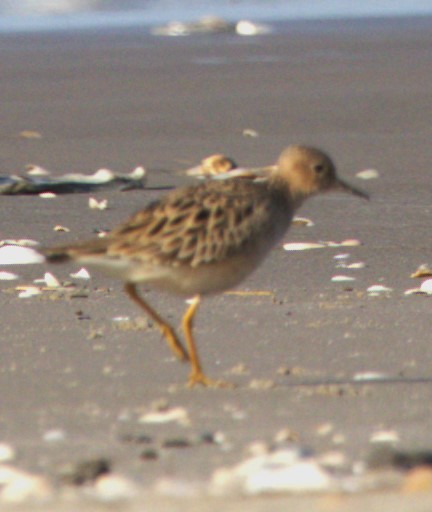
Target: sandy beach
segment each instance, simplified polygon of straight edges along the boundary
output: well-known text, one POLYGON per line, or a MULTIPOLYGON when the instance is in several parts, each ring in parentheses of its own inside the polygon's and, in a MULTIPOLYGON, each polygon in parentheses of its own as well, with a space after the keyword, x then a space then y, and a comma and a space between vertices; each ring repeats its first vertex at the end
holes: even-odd
MULTIPOLYGON (((336 510, 419 511, 432 502, 432 493, 402 494, 397 487, 349 496, 300 496, 207 498, 198 493, 182 500, 157 491, 164 481, 204 484, 218 467, 235 465, 249 456, 251 442, 277 446, 277 434, 287 428, 298 444, 319 454, 338 450, 350 465, 367 461, 374 449, 371 439, 376 432, 394 432, 393 447, 406 452, 432 449, 432 408, 431 297, 403 293, 422 283, 409 277, 423 263, 432 264, 430 230, 432 219, 430 176, 432 125, 432 17, 284 23, 272 34, 247 38, 229 34, 178 38, 155 37, 140 29, 9 35, 1 35, 0 175, 24 173, 27 164, 37 164, 57 173, 92 172, 102 167, 125 173, 142 164, 149 171, 146 190, 99 192, 95 197, 108 199, 108 210, 89 210, 89 194, 69 194, 46 200, 36 196, 2 196, 0 203, 0 239, 33 239, 45 246, 91 237, 98 229, 109 229, 164 193, 164 188, 192 182, 179 172, 213 153, 225 153, 242 165, 268 165, 290 142, 320 146, 333 156, 341 176, 372 195, 369 202, 337 194, 312 199, 299 213, 315 222, 313 227, 292 227, 283 242, 361 240, 361 245, 290 253, 279 246, 240 290, 268 293, 220 295, 203 301, 195 326, 201 355, 208 375, 236 382, 236 390, 185 389, 187 368, 173 360, 156 329, 136 319, 142 314, 125 298, 119 283, 95 274, 89 282, 77 282, 77 297, 47 292, 29 299, 19 298, 16 288, 44 276, 44 265, 1 267, 19 274, 19 280, 0 282, 1 333, 0 338, 0 439, 17 451, 11 465, 53 481, 57 493, 44 510, 75 510, 61 498, 61 473, 68 464, 103 456, 111 462, 113 471, 136 483, 140 495, 116 504, 109 510, 271 510, 336 510), (139 418, 160 406, 185 409, 188 423, 145 424, 139 418), (349 263, 364 262, 364 269, 337 268, 339 254, 348 254, 349 263), (379 171, 379 179, 361 180, 355 174, 368 168, 379 171), (222 434, 223 445, 198 441, 216 433, 222 434), (392 289, 372 297, 366 290, 374 284, 392 289), (331 281, 340 274, 356 278, 352 281, 331 281), (182 440, 183 448, 169 448, 171 440, 182 440), (19 135, 24 131, 38 132, 37 138, 19 135), (68 227, 69 233, 54 231, 56 225, 68 227), (254 130, 258 136, 244 136, 244 130, 254 130), (129 317, 128 323, 115 321, 115 317, 129 317), (142 456, 149 448, 156 458, 142 456), (135 441, 147 435, 148 444, 135 441)), ((145 297, 177 326, 184 308, 183 300, 148 290, 145 297)), ((60 281, 72 281, 69 274, 77 269, 71 266, 49 268, 60 281)), ((81 510, 103 510, 83 499, 81 510)))

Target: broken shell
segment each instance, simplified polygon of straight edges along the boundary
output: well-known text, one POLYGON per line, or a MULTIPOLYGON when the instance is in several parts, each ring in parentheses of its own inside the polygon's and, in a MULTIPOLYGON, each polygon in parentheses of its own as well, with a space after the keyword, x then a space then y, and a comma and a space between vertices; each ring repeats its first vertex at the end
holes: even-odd
POLYGON ((186 425, 190 423, 189 417, 187 411, 182 407, 178 407, 170 409, 161 411, 151 412, 144 415, 139 418, 139 423, 147 423, 160 424, 172 422, 177 422, 180 424, 186 425))
POLYGON ((305 217, 295 216, 292 221, 292 225, 295 226, 302 226, 311 227, 315 225, 313 221, 305 217))
POLYGON ((343 241, 339 244, 342 246, 360 246, 362 242, 356 239, 348 239, 343 241))
POLYGON ((324 244, 318 243, 287 243, 283 245, 283 247, 286 251, 300 251, 313 249, 324 248, 325 246, 324 244))
POLYGON ((385 380, 389 377, 385 374, 380 372, 375 372, 371 371, 369 372, 361 372, 354 374, 353 379, 353 380, 357 382, 362 381, 370 381, 385 380))
POLYGON ((382 293, 389 293, 393 291, 393 289, 392 288, 381 285, 373 285, 367 288, 367 293, 370 295, 378 295, 382 293))
POLYGON ((412 273, 410 277, 413 278, 432 277, 432 269, 426 264, 421 264, 414 273, 412 273))
POLYGON ((16 274, 10 272, 2 271, 0 273, 0 280, 9 281, 18 279, 19 276, 16 274))
POLYGON ((335 275, 337 276, 333 276, 331 279, 332 282, 343 282, 354 281, 357 279, 355 278, 350 276, 340 275, 335 275))
POLYGON ((432 294, 432 279, 428 279, 424 281, 423 281, 420 287, 420 291, 429 295, 430 294, 432 294))
POLYGON ((54 231, 59 232, 70 232, 70 229, 66 227, 60 225, 56 225, 53 229, 54 231))
POLYGON ((50 199, 58 197, 57 196, 55 193, 51 192, 44 192, 39 194, 39 197, 46 199, 50 199))
POLYGON ((23 247, 31 247, 38 246, 39 242, 36 241, 31 239, 6 239, 0 241, 0 247, 2 247, 6 245, 18 246, 23 247))
POLYGON ((70 276, 71 277, 75 279, 90 279, 91 277, 89 273, 85 268, 81 268, 78 272, 74 273, 71 273, 70 276))
POLYGON ((44 275, 44 280, 47 286, 51 288, 57 288, 61 286, 61 284, 59 280, 52 274, 48 272, 47 271, 44 275))
POLYGON ((0 248, 0 265, 7 265, 28 264, 41 263, 45 261, 45 258, 39 253, 33 249, 29 247, 25 247, 16 245, 5 245, 0 248))
POLYGON ((247 36, 253 36, 257 35, 270 33, 272 30, 270 26, 262 24, 255 23, 251 21, 247 20, 240 20, 235 27, 235 31, 238 35, 247 36))
POLYGON ((19 286, 15 288, 17 289, 15 290, 19 291, 18 297, 21 298, 28 298, 41 294, 42 292, 40 288, 35 286, 19 286))
POLYGON ((258 132, 252 129, 244 129, 243 132, 243 136, 246 137, 256 138, 259 136, 258 132))
POLYGON ((42 137, 41 133, 37 131, 29 130, 24 130, 20 132, 19 131, 19 136, 24 138, 31 139, 41 139, 42 137))
POLYGON ((94 197, 90 197, 89 200, 89 208, 91 209, 100 210, 104 210, 107 208, 108 204, 108 203, 107 199, 102 199, 104 200, 99 201, 95 198, 94 197))
POLYGON ((25 167, 27 174, 39 176, 46 175, 50 174, 50 172, 46 169, 40 166, 32 164, 29 164, 25 166, 25 167))
POLYGON ((392 430, 384 431, 386 430, 380 430, 382 431, 377 431, 373 433, 369 439, 370 443, 395 443, 400 441, 400 439, 399 435, 396 431, 392 430))
POLYGON ((356 177, 361 179, 366 180, 375 179, 379 177, 379 173, 377 170, 373 169, 366 169, 357 173, 356 172, 356 177))
POLYGON ((365 266, 366 266, 364 262, 355 262, 350 264, 349 264, 344 268, 351 269, 358 269, 365 268, 365 266))

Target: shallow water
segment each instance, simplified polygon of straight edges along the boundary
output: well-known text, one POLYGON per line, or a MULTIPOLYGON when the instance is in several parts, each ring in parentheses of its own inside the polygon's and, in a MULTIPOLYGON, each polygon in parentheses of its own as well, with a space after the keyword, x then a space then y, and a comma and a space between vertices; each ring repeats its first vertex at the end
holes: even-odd
POLYGON ((174 20, 185 21, 195 20, 203 16, 214 15, 230 20, 249 19, 256 21, 300 19, 351 18, 365 17, 422 15, 432 14, 432 2, 428 0, 370 0, 354 3, 342 0, 168 0, 0 0, 0 32, 61 30, 65 29, 134 26, 141 25, 146 26, 164 23, 174 20))

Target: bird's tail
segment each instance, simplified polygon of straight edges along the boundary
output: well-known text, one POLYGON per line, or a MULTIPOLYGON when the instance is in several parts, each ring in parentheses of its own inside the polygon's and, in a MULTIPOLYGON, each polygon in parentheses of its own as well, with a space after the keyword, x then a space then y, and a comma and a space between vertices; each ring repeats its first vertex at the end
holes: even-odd
POLYGON ((52 263, 64 263, 70 261, 83 259, 90 257, 100 256, 106 253, 108 243, 105 238, 97 238, 87 241, 74 244, 51 247, 47 247, 40 249, 40 253, 44 256, 47 262, 52 263))

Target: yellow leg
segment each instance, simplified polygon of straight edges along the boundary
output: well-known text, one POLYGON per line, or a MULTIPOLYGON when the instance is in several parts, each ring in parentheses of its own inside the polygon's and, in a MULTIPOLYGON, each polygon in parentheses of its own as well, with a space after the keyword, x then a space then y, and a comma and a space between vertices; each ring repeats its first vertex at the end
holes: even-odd
POLYGON ((182 327, 185 335, 187 347, 191 364, 191 370, 188 381, 188 386, 192 387, 197 384, 200 384, 207 387, 233 387, 229 383, 222 381, 215 381, 209 378, 203 373, 192 331, 194 317, 200 302, 200 296, 196 295, 192 300, 182 319, 182 327))
POLYGON ((179 360, 184 361, 189 359, 188 354, 176 335, 174 330, 171 325, 158 315, 158 313, 138 295, 135 284, 131 283, 126 283, 124 287, 125 292, 137 305, 143 309, 158 326, 166 340, 171 350, 179 360))

